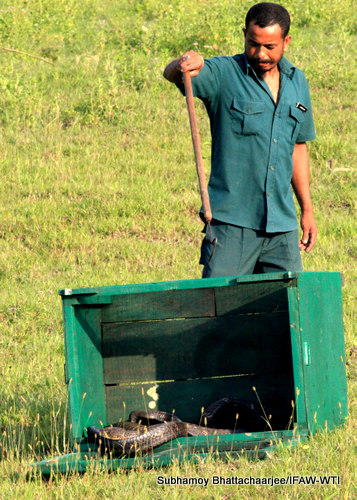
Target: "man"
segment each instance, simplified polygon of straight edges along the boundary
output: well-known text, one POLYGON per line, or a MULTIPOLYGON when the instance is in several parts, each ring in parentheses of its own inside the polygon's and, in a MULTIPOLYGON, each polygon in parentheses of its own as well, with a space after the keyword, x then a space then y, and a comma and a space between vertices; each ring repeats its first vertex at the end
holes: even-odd
POLYGON ((310 251, 315 244, 317 233, 309 187, 309 163, 306 141, 315 139, 315 134, 308 86, 303 73, 282 57, 292 39, 289 34, 290 20, 288 12, 280 5, 264 2, 253 6, 247 13, 244 32, 246 52, 230 57, 217 57, 205 60, 196 52, 190 51, 170 63, 164 71, 164 77, 177 85, 183 93, 182 72, 190 72, 194 95, 204 101, 210 120, 212 143, 211 173, 208 187, 213 217, 211 227, 202 243, 200 263, 204 265, 203 277, 211 277, 302 269, 300 250, 310 251), (302 237, 300 242, 291 184, 301 208, 302 237), (217 247, 213 242, 216 237, 217 247))

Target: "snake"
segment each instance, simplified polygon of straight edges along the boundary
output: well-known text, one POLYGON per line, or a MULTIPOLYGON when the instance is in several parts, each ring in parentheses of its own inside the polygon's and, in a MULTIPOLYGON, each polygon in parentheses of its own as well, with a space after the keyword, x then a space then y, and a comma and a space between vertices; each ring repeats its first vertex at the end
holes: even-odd
POLYGON ((239 409, 256 419, 261 418, 254 408, 247 403, 233 398, 223 398, 208 407, 202 414, 202 421, 206 425, 201 425, 184 422, 175 415, 162 411, 134 411, 130 413, 128 422, 122 422, 102 428, 91 426, 87 427, 88 442, 98 444, 99 450, 103 453, 110 453, 113 457, 131 456, 138 453, 146 453, 154 448, 180 437, 231 434, 249 432, 249 428, 236 428, 237 413, 234 415, 235 421, 231 428, 216 428, 220 420, 219 412, 229 414, 229 406, 235 410, 239 409), (214 427, 208 427, 208 423, 214 425, 214 427))

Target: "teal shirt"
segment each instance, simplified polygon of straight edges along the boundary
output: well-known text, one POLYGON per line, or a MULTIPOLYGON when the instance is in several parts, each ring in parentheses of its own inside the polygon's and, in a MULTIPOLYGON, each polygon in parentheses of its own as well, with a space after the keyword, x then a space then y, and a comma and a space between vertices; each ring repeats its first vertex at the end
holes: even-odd
MULTIPOLYGON (((264 230, 269 233, 290 231, 297 228, 297 220, 291 185, 293 164, 292 155, 296 142, 305 142, 315 139, 315 134, 308 85, 304 74, 283 57, 279 64, 280 74, 280 87, 278 103, 274 102, 271 92, 263 79, 259 79, 247 61, 245 54, 240 54, 233 57, 218 57, 207 59, 200 73, 192 81, 194 95, 203 101, 209 115, 212 139, 211 173, 208 187, 213 217, 220 221, 257 230, 264 230)), ((184 92, 183 86, 179 85, 180 90, 184 92)))

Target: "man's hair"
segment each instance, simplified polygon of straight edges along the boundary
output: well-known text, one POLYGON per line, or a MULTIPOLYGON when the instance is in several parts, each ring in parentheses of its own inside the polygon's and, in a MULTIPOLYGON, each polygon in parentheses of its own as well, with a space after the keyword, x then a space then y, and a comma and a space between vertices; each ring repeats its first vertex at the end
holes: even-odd
POLYGON ((282 33, 284 39, 288 34, 290 26, 290 17, 288 11, 281 5, 269 2, 261 2, 251 7, 246 15, 245 26, 247 30, 251 22, 252 22, 262 28, 276 24, 280 25, 282 33))

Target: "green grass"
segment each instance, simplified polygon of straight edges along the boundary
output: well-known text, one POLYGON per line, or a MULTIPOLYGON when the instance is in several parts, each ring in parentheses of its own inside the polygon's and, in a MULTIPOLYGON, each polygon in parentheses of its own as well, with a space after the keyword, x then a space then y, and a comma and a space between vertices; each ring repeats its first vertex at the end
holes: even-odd
MULTIPOLYGON (((343 272, 347 281, 343 291, 350 419, 345 428, 317 436, 295 450, 278 450, 269 461, 248 463, 243 459, 225 464, 212 458, 206 464, 173 466, 160 472, 166 475, 211 476, 218 471, 222 475, 262 476, 298 474, 339 474, 343 480, 341 487, 278 487, 268 488, 248 486, 174 487, 156 485, 157 470, 110 474, 94 472, 78 476, 26 481, 27 464, 52 453, 62 453, 68 449, 69 428, 63 372, 64 355, 63 334, 59 289, 194 278, 201 277, 198 264, 201 226, 197 213, 200 203, 185 101, 161 76, 164 66, 183 51, 194 47, 205 57, 242 52, 243 44, 241 29, 247 8, 255 2, 172 1, 54 0, 3 0, 0 5, 0 47, 25 53, 0 50, 0 199, 0 373, 2 380, 0 395, 0 498, 109 498, 120 494, 141 498, 257 498, 353 498, 355 481, 357 344, 355 331, 356 313, 356 191, 355 153, 356 112, 355 15, 353 0, 335 0, 326 5, 316 0, 288 0, 284 4, 292 14, 292 42, 288 58, 306 72, 310 86, 318 138, 309 146, 312 176, 311 185, 319 231, 318 243, 312 253, 303 257, 305 269, 343 272)), ((196 103, 205 163, 208 172, 210 149, 208 122, 202 105, 196 103)))

